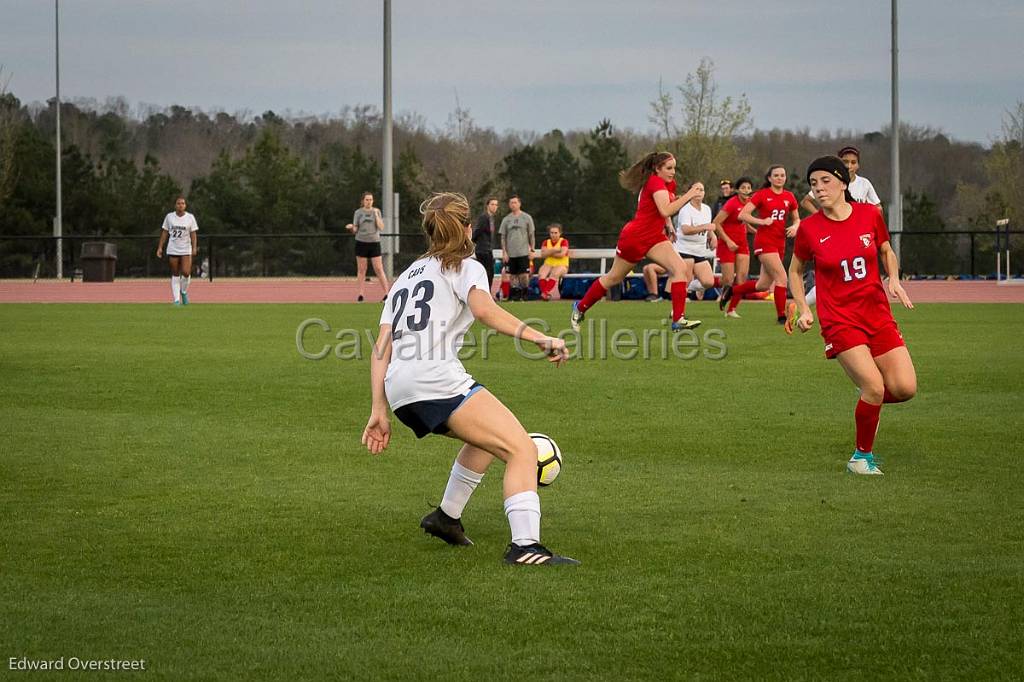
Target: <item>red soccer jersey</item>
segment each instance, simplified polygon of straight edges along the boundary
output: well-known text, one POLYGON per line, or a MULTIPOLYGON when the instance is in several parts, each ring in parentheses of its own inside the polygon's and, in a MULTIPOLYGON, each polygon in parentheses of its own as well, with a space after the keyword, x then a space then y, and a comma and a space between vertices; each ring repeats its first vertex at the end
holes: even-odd
POLYGON ((845 221, 835 221, 828 218, 820 211, 802 221, 794 245, 794 254, 803 261, 814 260, 817 292, 817 311, 823 334, 834 326, 849 325, 868 330, 875 330, 884 322, 893 320, 887 296, 882 283, 878 262, 879 247, 891 239, 880 211, 871 204, 851 203, 853 211, 845 221))
POLYGON ((640 192, 636 213, 632 221, 634 228, 659 232, 664 231, 665 227, 665 217, 661 215, 653 198, 654 193, 660 190, 669 191, 670 199, 674 198, 676 186, 675 181, 666 182, 655 174, 650 177, 640 192))
POLYGON ((723 231, 734 241, 746 240, 747 228, 746 224, 739 220, 738 216, 745 204, 741 202, 738 196, 734 196, 726 201, 721 210, 728 214, 722 225, 723 231))
POLYGON ((771 226, 757 226, 758 234, 776 241, 785 239, 786 216, 796 209, 798 205, 796 198, 790 191, 784 190, 777 194, 769 187, 756 191, 751 198, 750 203, 757 209, 759 218, 773 220, 771 226))

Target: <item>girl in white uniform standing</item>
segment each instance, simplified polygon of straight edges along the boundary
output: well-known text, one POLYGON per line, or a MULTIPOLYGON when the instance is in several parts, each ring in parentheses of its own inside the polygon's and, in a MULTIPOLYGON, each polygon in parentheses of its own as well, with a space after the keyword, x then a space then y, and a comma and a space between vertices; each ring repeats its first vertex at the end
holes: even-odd
POLYGON ((496 331, 537 345, 558 366, 568 358, 563 340, 539 333, 496 304, 491 297, 484 268, 475 258, 469 223, 469 204, 462 194, 440 192, 421 204, 422 222, 429 244, 428 251, 393 281, 380 321, 380 330, 371 360, 372 411, 361 440, 373 454, 380 454, 389 443, 391 433, 388 408, 420 438, 430 434, 447 435, 463 443, 453 465, 440 506, 420 521, 424 531, 453 545, 471 545, 460 519, 467 502, 494 458, 504 461, 504 508, 513 536, 504 556, 505 563, 520 565, 551 565, 580 563, 567 557, 557 556, 540 544, 540 504, 537 492, 537 457, 535 445, 513 413, 468 374, 457 356, 463 337, 475 319, 496 331))
POLYGON ((165 246, 171 269, 171 283, 172 297, 174 305, 185 305, 189 304, 188 291, 192 266, 192 258, 198 253, 197 240, 198 226, 195 217, 186 210, 186 200, 184 196, 178 196, 175 203, 175 210, 167 214, 162 225, 160 240, 156 254, 158 259, 162 259, 165 246))

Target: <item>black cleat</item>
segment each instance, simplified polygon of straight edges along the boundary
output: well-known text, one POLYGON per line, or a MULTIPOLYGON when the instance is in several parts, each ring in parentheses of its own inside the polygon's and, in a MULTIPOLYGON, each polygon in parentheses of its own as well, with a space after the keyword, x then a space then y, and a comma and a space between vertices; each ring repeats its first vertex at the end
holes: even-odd
POLYGON ((781 325, 785 325, 787 321, 787 317, 784 315, 778 316, 777 323, 781 325))
POLYGON ((718 303, 720 310, 724 310, 726 306, 731 299, 733 294, 733 288, 731 285, 727 285, 723 288, 721 296, 718 303))
POLYGON ((420 526, 426 533, 443 540, 451 545, 460 546, 468 546, 474 543, 465 535, 463 526, 460 519, 455 519, 449 516, 438 507, 421 520, 420 526))
POLYGON ((582 563, 572 558, 556 555, 539 543, 523 546, 509 544, 504 557, 505 564, 516 565, 578 565, 582 563))

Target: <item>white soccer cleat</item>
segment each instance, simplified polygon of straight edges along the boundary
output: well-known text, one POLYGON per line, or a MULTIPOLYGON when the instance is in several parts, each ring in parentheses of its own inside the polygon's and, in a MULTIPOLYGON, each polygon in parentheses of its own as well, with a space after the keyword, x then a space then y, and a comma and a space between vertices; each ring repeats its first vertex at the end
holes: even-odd
POLYGON ((862 453, 857 450, 848 462, 846 467, 848 472, 861 475, 876 475, 880 476, 884 475, 875 462, 872 453, 862 453))
POLYGON ((725 312, 724 317, 729 318, 739 319, 742 317, 734 310, 729 311, 725 312))
POLYGON ((578 302, 574 302, 571 313, 570 322, 571 329, 575 332, 579 332, 582 323, 584 319, 584 313, 578 310, 578 302))

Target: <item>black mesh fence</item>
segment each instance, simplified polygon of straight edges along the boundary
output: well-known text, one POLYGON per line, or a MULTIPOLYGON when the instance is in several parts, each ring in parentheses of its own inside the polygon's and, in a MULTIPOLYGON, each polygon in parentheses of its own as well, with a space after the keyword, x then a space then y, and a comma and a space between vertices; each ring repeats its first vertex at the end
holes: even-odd
MULTIPOLYGON (((307 277, 352 276, 356 274, 355 243, 352 235, 320 234, 251 235, 204 235, 199 237, 199 254, 194 260, 194 273, 212 277, 307 277)), ((1024 271, 1024 231, 939 231, 905 232, 900 235, 902 270, 906 275, 924 277, 994 277, 996 270, 996 247, 1003 255, 1003 271, 1005 275, 1005 253, 1009 250, 1011 275, 1021 276, 1024 271)), ((165 276, 168 270, 166 259, 156 259, 157 236, 71 235, 62 238, 64 277, 80 276, 82 243, 98 241, 113 243, 117 251, 116 276, 131 278, 165 276)), ((0 278, 54 277, 56 272, 57 239, 50 236, 0 236, 0 278)), ((399 249, 393 258, 394 272, 400 272, 424 252, 427 243, 421 233, 399 235, 399 249)), ((616 233, 568 233, 572 248, 615 248, 616 233)), ((593 272, 598 264, 591 260, 575 259, 571 264, 571 272, 593 272)), ((386 253, 393 237, 385 234, 381 243, 386 253)), ((757 273, 757 259, 752 257, 751 271, 757 273)))

